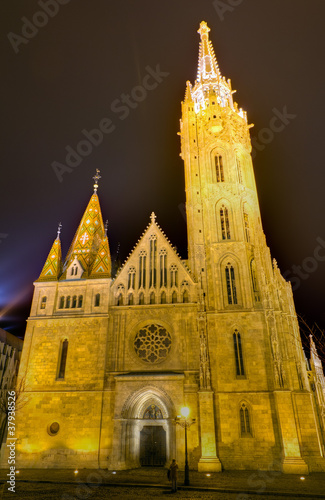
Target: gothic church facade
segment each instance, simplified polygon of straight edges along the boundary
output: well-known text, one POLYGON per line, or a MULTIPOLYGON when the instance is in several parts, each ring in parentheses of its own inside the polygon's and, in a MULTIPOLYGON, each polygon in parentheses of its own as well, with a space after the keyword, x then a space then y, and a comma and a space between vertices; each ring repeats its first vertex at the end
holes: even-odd
MULTIPOLYGON (((61 255, 60 233, 56 238, 35 288, 25 339, 19 377, 25 377, 27 404, 17 413, 18 439, 17 444, 18 462, 21 467, 96 468, 123 469, 154 465, 163 466, 175 457, 184 466, 184 429, 174 421, 184 406, 189 408, 188 446, 190 467, 203 471, 220 471, 224 469, 273 469, 291 473, 325 470, 324 449, 324 380, 319 371, 319 397, 315 398, 310 386, 290 284, 284 280, 267 246, 262 226, 252 163, 249 130, 246 113, 234 102, 231 82, 221 75, 209 36, 209 27, 203 21, 199 28, 200 40, 198 74, 194 85, 187 81, 181 120, 181 155, 184 160, 188 241, 188 261, 179 256, 152 214, 148 225, 129 257, 113 279, 109 246, 97 192, 99 175, 95 176, 95 188, 64 261, 61 255)), ((313 364, 320 365, 315 347, 313 364)))

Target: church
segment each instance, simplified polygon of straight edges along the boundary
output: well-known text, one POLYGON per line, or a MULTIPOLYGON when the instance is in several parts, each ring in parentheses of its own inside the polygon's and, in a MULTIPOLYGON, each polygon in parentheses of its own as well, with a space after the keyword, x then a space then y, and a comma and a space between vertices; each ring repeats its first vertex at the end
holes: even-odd
POLYGON ((198 72, 194 85, 187 81, 180 122, 181 157, 184 161, 188 244, 188 260, 179 255, 159 224, 159 219, 153 212, 142 235, 121 268, 112 277, 109 241, 100 206, 100 174, 96 172, 94 189, 65 259, 61 255, 60 228, 35 287, 24 343, 19 375, 24 382, 26 403, 17 413, 17 465, 27 468, 98 468, 117 470, 151 466, 167 466, 173 457, 184 468, 186 424, 189 468, 205 472, 218 472, 225 469, 276 470, 286 473, 325 471, 325 381, 320 360, 312 338, 311 361, 305 359, 290 284, 282 277, 276 262, 271 257, 263 231, 251 155, 252 149, 246 112, 234 102, 231 81, 221 74, 209 36, 210 28, 201 21, 198 72), (190 415, 180 416, 185 406, 190 415))

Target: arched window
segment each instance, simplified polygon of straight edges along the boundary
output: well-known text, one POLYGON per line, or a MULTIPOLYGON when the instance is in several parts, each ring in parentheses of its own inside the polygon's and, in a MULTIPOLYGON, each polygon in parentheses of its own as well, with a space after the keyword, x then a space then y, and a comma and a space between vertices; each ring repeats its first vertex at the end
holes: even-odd
POLYGON ((133 294, 130 294, 128 297, 128 305, 133 305, 134 303, 134 298, 133 294))
POLYGON ((243 184, 242 169, 241 162, 239 158, 237 156, 236 159, 237 165, 238 177, 239 183, 243 184))
POLYGON ((224 182, 224 174, 223 159, 221 155, 217 155, 216 157, 215 155, 215 162, 216 174, 217 182, 224 182))
POLYGON ((166 304, 166 294, 167 293, 163 292, 161 294, 161 304, 166 304))
POLYGON ((117 306, 122 306, 123 304, 123 295, 121 294, 119 294, 117 300, 117 306))
POLYGON ((228 304, 237 304, 237 294, 235 276, 235 272, 233 266, 229 263, 228 263, 225 270, 226 278, 227 294, 228 304))
POLYGON ((142 293, 140 293, 139 298, 139 305, 144 305, 144 294, 142 293))
POLYGON ((61 350, 59 363, 58 378, 59 379, 64 379, 65 375, 66 364, 68 347, 68 340, 66 339, 62 342, 61 346, 61 350))
POLYGON ((251 276, 253 289, 254 294, 255 302, 260 302, 260 296, 258 288, 257 277, 255 260, 253 258, 250 263, 251 276))
POLYGON ((240 416, 241 436, 244 437, 251 436, 251 427, 249 410, 246 404, 244 403, 243 402, 240 408, 240 416))
POLYGON ((167 285, 167 253, 166 249, 162 249, 160 253, 160 287, 166 287, 167 285))
POLYGON ((101 306, 100 305, 100 295, 98 292, 95 296, 94 306, 97 307, 101 306))
POLYGON ((229 217, 228 210, 223 204, 220 210, 220 216, 221 228, 222 238, 223 240, 227 240, 231 239, 230 230, 229 217))
POLYGON ((81 308, 83 304, 83 296, 81 295, 79 295, 78 300, 78 308, 81 308))
POLYGON ((74 264, 71 269, 71 275, 77 275, 78 271, 78 266, 75 264, 74 264))
POLYGON ((145 251, 141 251, 140 253, 139 260, 139 288, 143 287, 144 289, 146 285, 146 253, 145 251))
POLYGON ((70 308, 71 298, 69 295, 66 299, 65 308, 70 308))
POLYGON ((175 290, 172 295, 172 303, 177 303, 177 294, 175 290))
POLYGON ((156 282, 157 268, 156 270, 157 262, 156 264, 157 256, 157 239, 156 235, 152 235, 150 238, 150 244, 149 265, 149 287, 156 287, 156 282))
POLYGON ((237 329, 234 333, 233 336, 234 348, 236 367, 236 375, 239 377, 244 376, 245 374, 243 358, 241 336, 237 329))
POLYGON ((188 291, 186 289, 183 293, 183 303, 188 303, 189 301, 188 291))
POLYGON ((129 269, 128 276, 128 289, 134 289, 135 287, 135 273, 136 271, 134 267, 132 267, 129 269))
POLYGON ((41 304, 40 308, 42 309, 45 309, 46 307, 47 297, 45 296, 44 297, 43 296, 41 300, 41 304))
POLYGON ((177 287, 178 285, 178 273, 177 266, 174 264, 173 264, 170 269, 170 286, 173 287, 173 286, 177 287))
POLYGON ((65 298, 64 296, 61 296, 59 304, 59 309, 63 309, 64 308, 65 298))
POLYGON ((150 304, 155 304, 155 294, 153 291, 150 295, 150 304))
POLYGON ((73 296, 72 303, 72 308, 76 308, 77 304, 77 296, 73 296))
POLYGON ((244 220, 245 238, 248 243, 250 242, 250 233, 249 218, 248 214, 245 208, 244 207, 243 216, 244 220))

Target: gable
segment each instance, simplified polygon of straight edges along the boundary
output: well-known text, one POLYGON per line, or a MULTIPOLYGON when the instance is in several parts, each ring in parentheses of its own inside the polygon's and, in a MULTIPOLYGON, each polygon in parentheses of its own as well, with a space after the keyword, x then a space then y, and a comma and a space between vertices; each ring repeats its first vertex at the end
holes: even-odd
POLYGON ((197 302, 196 285, 185 263, 180 257, 156 221, 155 214, 151 214, 151 221, 119 272, 112 286, 114 298, 119 305, 126 304, 141 304, 140 296, 142 293, 144 304, 157 303, 166 303, 197 302), (130 303, 130 296, 134 300, 130 303))

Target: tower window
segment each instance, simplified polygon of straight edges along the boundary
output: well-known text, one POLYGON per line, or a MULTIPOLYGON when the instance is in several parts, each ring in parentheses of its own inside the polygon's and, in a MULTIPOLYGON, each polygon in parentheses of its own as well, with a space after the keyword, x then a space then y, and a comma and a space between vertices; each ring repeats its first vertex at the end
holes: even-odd
POLYGON ((217 155, 216 157, 215 155, 215 162, 216 174, 217 182, 224 182, 224 174, 223 159, 221 155, 217 155))
POLYGON ((139 305, 144 305, 144 294, 142 293, 140 293, 139 298, 139 305))
POLYGON ((245 375, 243 359, 242 350, 241 334, 236 329, 233 335, 234 348, 236 365, 236 373, 237 377, 240 377, 245 375))
POLYGON ((244 208, 243 216, 244 218, 244 222, 245 236, 246 240, 249 244, 250 240, 250 231, 249 222, 249 218, 248 214, 244 208))
POLYGON ((42 296, 40 308, 43 309, 47 308, 46 307, 47 298, 45 295, 43 298, 42 296))
POLYGON ((227 240, 231 239, 230 229, 229 218, 228 210, 223 204, 220 210, 220 218, 221 226, 222 238, 223 240, 227 240))
POLYGON ((250 265, 251 275, 253 290, 254 294, 255 302, 260 302, 260 294, 259 294, 257 278, 256 267, 255 261, 256 260, 252 259, 250 265))
POLYGON ((98 292, 95 296, 94 306, 97 307, 101 306, 100 305, 100 295, 98 292))
POLYGON ((71 301, 71 297, 69 295, 66 299, 65 308, 70 308, 71 301))
POLYGON ((240 160, 237 156, 236 158, 237 165, 238 177, 239 183, 243 184, 242 169, 240 160))
POLYGON ((66 362, 67 358, 68 344, 68 340, 64 340, 62 343, 61 348, 60 360, 59 365, 58 379, 64 379, 65 377, 66 362))
POLYGON ((81 295, 79 295, 78 300, 78 308, 81 308, 83 304, 83 296, 81 295))
POLYGON ((128 305, 133 305, 134 303, 134 299, 133 294, 130 294, 128 298, 128 305))
POLYGON ((233 266, 229 263, 228 263, 225 270, 227 291, 228 304, 237 304, 237 293, 236 289, 235 272, 233 266))
POLYGON ((155 295, 153 291, 150 295, 150 304, 155 304, 155 295))
POLYGON ((59 309, 63 309, 64 308, 65 298, 63 295, 60 299, 59 305, 59 309))
POLYGON ((72 308, 76 308, 77 304, 77 296, 73 296, 72 303, 72 308))
POLYGON ((177 303, 177 294, 175 290, 172 295, 172 303, 177 303))
POLYGON ((123 304, 123 295, 121 294, 120 293, 117 299, 117 306, 122 306, 123 304))
POLYGON ((241 406, 240 411, 240 416, 241 436, 244 437, 251 436, 251 430, 250 419, 249 410, 247 406, 243 403, 241 406))

